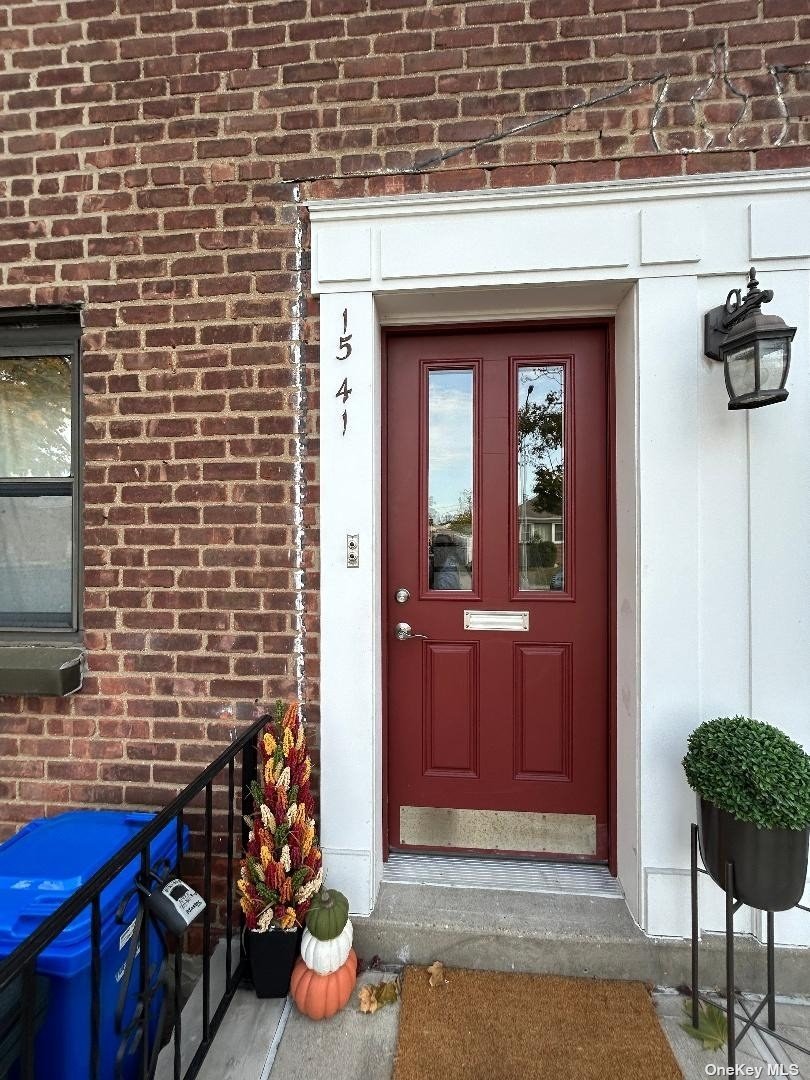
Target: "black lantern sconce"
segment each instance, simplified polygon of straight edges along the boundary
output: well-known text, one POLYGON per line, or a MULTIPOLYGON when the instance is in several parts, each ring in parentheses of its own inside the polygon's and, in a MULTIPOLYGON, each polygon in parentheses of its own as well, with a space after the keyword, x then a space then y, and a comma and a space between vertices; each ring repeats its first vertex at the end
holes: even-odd
POLYGON ((751 409, 783 401, 789 396, 785 387, 790 361, 791 345, 797 327, 789 327, 780 316, 763 314, 760 306, 773 300, 773 290, 759 290, 754 267, 749 271, 748 290, 744 299, 739 288, 729 291, 725 304, 707 312, 704 321, 704 350, 706 357, 723 362, 730 410, 751 409))

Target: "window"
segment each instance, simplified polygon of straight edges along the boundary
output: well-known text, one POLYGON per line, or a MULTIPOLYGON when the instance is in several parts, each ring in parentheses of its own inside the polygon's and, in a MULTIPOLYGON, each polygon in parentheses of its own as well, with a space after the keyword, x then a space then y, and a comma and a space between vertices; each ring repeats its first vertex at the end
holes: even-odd
POLYGON ((427 408, 428 444, 427 453, 428 585, 430 590, 473 591, 473 576, 475 453, 475 370, 461 366, 427 368, 427 408))
POLYGON ((565 552, 563 523, 565 512, 566 464, 565 458, 566 406, 565 394, 566 368, 563 363, 538 363, 530 365, 520 364, 516 367, 517 490, 516 494, 518 519, 517 576, 519 591, 564 591, 565 573, 565 552))
POLYGON ((79 493, 81 418, 80 395, 80 316, 77 308, 0 309, 0 632, 38 636, 78 632, 80 620, 79 580, 81 511, 79 493))

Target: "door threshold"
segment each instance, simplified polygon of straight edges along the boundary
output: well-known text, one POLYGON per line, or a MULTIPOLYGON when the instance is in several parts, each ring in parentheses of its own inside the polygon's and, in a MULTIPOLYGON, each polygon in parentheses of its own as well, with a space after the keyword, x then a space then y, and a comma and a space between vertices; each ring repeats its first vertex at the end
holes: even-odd
POLYGON ((501 890, 533 893, 623 899, 623 894, 617 879, 611 876, 606 865, 486 857, 469 855, 450 855, 391 851, 387 862, 383 864, 382 882, 412 885, 428 885, 455 888, 501 890))

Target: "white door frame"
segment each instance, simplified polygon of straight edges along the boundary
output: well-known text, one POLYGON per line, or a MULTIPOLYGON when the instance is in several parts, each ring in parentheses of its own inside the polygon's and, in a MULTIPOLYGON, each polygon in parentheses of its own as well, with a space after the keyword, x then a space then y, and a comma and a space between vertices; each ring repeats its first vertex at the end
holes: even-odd
MULTIPOLYGON (((700 521, 701 437, 723 461, 739 454, 746 421, 727 412, 722 369, 701 357, 701 313, 742 280, 752 258, 772 277, 779 271, 807 270, 810 260, 809 169, 763 173, 466 193, 310 202, 313 244, 313 293, 320 295, 321 771, 322 842, 329 881, 347 893, 357 915, 372 911, 382 874, 383 714, 381 555, 381 326, 593 316, 616 318, 616 444, 618 872, 632 914, 649 933, 688 933, 688 844, 677 823, 691 813, 690 794, 677 770, 684 736, 704 715, 701 594, 662 570, 672 545, 671 500, 685 520, 700 521), (347 567, 347 536, 359 537, 359 565, 347 567), (352 392, 346 402, 335 396, 345 377, 352 392)), ((698 529, 678 542, 685 564, 700 564, 698 529)), ((745 708, 769 704, 750 683, 745 708)))

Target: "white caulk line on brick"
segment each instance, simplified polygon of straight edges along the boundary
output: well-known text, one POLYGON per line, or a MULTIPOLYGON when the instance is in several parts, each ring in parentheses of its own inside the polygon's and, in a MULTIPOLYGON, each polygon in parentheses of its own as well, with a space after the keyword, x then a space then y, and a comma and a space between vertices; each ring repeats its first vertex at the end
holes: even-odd
POLYGON ((782 127, 779 135, 774 142, 774 146, 781 146, 789 131, 789 113, 784 96, 784 88, 780 76, 780 69, 773 65, 769 65, 769 71, 774 82, 776 96, 782 127))
POLYGON ((304 501, 305 497, 304 458, 306 448, 305 369, 302 359, 301 337, 302 333, 304 304, 303 259, 303 223, 300 204, 301 197, 300 186, 296 183, 291 191, 296 208, 294 241, 295 259, 295 300, 292 307, 291 338, 291 354, 294 390, 294 452, 293 477, 294 569, 295 609, 294 662, 294 674, 297 698, 303 709, 305 685, 305 606, 304 583, 304 501))

